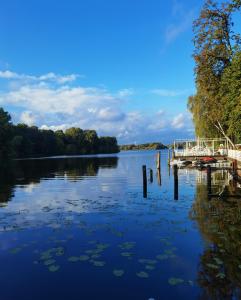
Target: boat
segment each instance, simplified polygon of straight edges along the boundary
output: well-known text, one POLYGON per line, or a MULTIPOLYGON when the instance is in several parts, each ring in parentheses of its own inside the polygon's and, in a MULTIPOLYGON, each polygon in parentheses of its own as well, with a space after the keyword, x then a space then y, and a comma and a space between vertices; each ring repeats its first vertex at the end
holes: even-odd
POLYGON ((184 167, 192 163, 193 162, 183 159, 175 159, 171 161, 170 164, 171 166, 176 165, 179 167, 184 167))
POLYGON ((201 160, 204 164, 208 164, 215 163, 218 161, 213 157, 203 157, 201 160))

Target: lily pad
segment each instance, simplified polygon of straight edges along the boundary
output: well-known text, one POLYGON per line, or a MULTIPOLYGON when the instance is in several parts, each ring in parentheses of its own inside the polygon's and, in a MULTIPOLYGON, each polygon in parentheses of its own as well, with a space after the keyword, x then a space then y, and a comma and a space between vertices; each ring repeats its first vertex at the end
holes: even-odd
POLYGON ((12 248, 10 251, 11 254, 15 254, 19 253, 22 249, 23 248, 17 247, 16 248, 12 248))
POLYGON ((221 272, 217 274, 216 277, 222 279, 226 278, 225 277, 225 274, 221 272))
POLYGON ((180 284, 184 282, 184 280, 180 278, 176 278, 172 277, 173 278, 169 278, 168 283, 171 285, 176 285, 180 284))
POLYGON ((130 252, 122 252, 121 255, 125 257, 131 257, 133 254, 130 252))
POLYGON ((144 267, 148 270, 154 270, 155 268, 155 266, 153 265, 147 265, 144 267))
POLYGON ((148 278, 149 276, 150 275, 146 272, 143 271, 136 273, 137 276, 141 278, 148 278))
POLYGON ((68 258, 68 261, 71 262, 75 262, 79 261, 79 257, 73 256, 72 256, 68 258))
POLYGON ((214 269, 218 269, 219 267, 217 265, 209 263, 205 264, 210 268, 214 269))
POLYGON ((54 259, 51 259, 44 261, 44 265, 48 266, 49 265, 53 264, 57 261, 54 259))
POLYGON ((125 242, 121 244, 120 243, 119 248, 121 248, 123 250, 129 250, 133 248, 134 248, 136 243, 134 242, 125 242))
POLYGON ((89 256, 85 255, 80 255, 79 258, 80 261, 85 261, 89 260, 89 256))
POLYGON ((113 274, 117 277, 122 277, 124 274, 124 270, 120 270, 117 269, 113 270, 113 274))
POLYGON ((57 272, 60 268, 60 266, 56 265, 50 265, 48 269, 49 269, 50 272, 57 272))
POLYGON ((157 255, 156 258, 159 260, 165 260, 169 258, 170 257, 166 254, 159 254, 161 255, 157 255))
POLYGON ((106 263, 103 261, 92 261, 92 264, 97 267, 103 267, 106 263))

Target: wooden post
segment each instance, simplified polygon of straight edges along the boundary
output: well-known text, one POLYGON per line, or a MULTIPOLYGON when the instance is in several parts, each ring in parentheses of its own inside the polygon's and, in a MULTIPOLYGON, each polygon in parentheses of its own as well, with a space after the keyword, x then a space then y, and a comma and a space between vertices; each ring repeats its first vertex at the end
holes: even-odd
POLYGON ((174 200, 178 200, 178 166, 176 164, 173 166, 174 174, 174 200))
POLYGON ((209 164, 207 167, 207 186, 208 196, 211 195, 211 167, 209 164))
POLYGON ((143 197, 146 198, 147 198, 147 181, 146 166, 144 165, 142 166, 143 178, 143 197))
POLYGON ((168 149, 168 166, 170 166, 170 149, 168 149))
POLYGON ((161 168, 161 155, 160 151, 158 151, 157 156, 157 169, 160 170, 161 168))
POLYGON ((153 171, 154 170, 150 169, 150 182, 153 183, 153 171))

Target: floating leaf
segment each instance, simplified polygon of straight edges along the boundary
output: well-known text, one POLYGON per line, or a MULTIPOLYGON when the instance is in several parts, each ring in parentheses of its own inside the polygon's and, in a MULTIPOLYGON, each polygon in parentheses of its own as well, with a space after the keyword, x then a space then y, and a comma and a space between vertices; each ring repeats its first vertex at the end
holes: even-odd
POLYGON ((72 256, 68 258, 68 261, 71 262, 75 262, 79 261, 79 257, 73 256, 72 256))
POLYGON ((143 271, 136 273, 137 276, 141 278, 148 278, 149 276, 150 275, 146 272, 143 271))
POLYGON ((65 251, 64 253, 64 248, 63 247, 60 247, 56 248, 56 254, 55 252, 56 256, 60 256, 64 255, 65 251))
POLYGON ((99 267, 103 267, 106 263, 103 261, 92 261, 92 264, 95 266, 99 267))
POLYGON ((85 261, 89 260, 89 256, 85 255, 80 255, 79 258, 80 261, 85 261))
POLYGON ((134 248, 136 243, 134 242, 125 242, 119 245, 119 247, 123 250, 129 250, 133 248, 134 248))
POLYGON ((161 255, 157 255, 156 258, 159 260, 165 260, 169 258, 169 256, 165 254, 159 254, 161 255))
POLYGON ((217 274, 216 277, 219 278, 224 279, 225 278, 225 274, 221 272, 217 274))
POLYGON ((122 252, 121 255, 125 257, 131 257, 133 254, 130 252, 122 252))
POLYGON ((19 253, 22 249, 23 248, 17 247, 16 248, 12 248, 10 251, 11 254, 15 254, 19 253))
POLYGON ((214 258, 215 262, 219 265, 222 265, 223 263, 223 261, 216 257, 214 258))
POLYGON ((209 264, 206 264, 209 268, 216 269, 220 268, 216 265, 208 263, 209 264))
POLYGON ((114 271, 113 269, 113 273, 116 277, 120 277, 124 275, 124 270, 119 270, 115 269, 114 271))
POLYGON ((60 268, 60 266, 56 265, 50 265, 48 269, 49 269, 50 272, 57 272, 60 268))
POLYGON ((188 282, 190 286, 193 286, 193 281, 189 280, 188 282))
POLYGON ((155 266, 153 265, 147 265, 144 267, 148 270, 154 270, 155 268, 155 266))
POLYGON ((50 260, 46 260, 44 263, 44 265, 48 266, 49 265, 53 264, 57 261, 54 259, 48 259, 50 260))
POLYGON ((157 261, 152 259, 139 259, 138 261, 143 264, 154 265, 158 262, 157 261))
POLYGON ((168 283, 171 285, 175 285, 183 283, 185 281, 183 279, 177 278, 171 277, 173 278, 169 278, 168 283))

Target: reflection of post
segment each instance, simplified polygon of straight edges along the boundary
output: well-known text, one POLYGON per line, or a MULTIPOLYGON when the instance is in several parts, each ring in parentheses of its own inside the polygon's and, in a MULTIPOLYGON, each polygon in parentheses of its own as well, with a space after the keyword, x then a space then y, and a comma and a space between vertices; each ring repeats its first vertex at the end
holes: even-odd
POLYGON ((143 178, 143 197, 146 198, 147 198, 147 181, 146 166, 144 165, 142 166, 143 178))
POLYGON ((161 168, 161 155, 160 150, 157 154, 157 169, 160 170, 161 168))
POLYGON ((173 166, 174 174, 174 200, 178 200, 178 169, 177 165, 175 165, 173 166))
POLYGON ((161 185, 161 169, 158 169, 157 172, 157 179, 158 185, 162 186, 161 185))
POLYGON ((232 165, 232 169, 233 175, 237 175, 237 160, 235 160, 237 159, 233 160, 232 165))
POLYGON ((209 164, 207 167, 207 187, 208 195, 211 195, 211 167, 209 164))
POLYGON ((153 171, 154 170, 150 169, 150 182, 153 183, 153 171))

